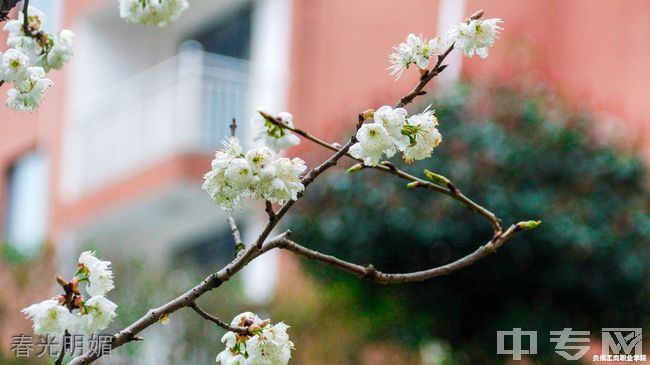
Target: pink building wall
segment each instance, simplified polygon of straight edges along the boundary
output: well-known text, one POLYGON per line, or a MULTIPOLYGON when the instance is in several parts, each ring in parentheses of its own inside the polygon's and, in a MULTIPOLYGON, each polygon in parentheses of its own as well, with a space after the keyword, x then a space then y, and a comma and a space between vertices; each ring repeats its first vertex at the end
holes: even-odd
MULTIPOLYGON (((623 142, 639 144, 646 159, 650 158, 650 107, 647 90, 650 79, 650 24, 644 17, 650 13, 650 3, 643 0, 612 1, 604 0, 580 0, 566 1, 544 0, 468 0, 466 6, 467 15, 478 9, 485 9, 487 17, 501 17, 504 21, 504 30, 487 60, 463 59, 463 75, 473 79, 500 79, 504 81, 523 76, 545 82, 585 109, 620 119, 616 129, 626 135, 623 142)), ((387 74, 387 53, 410 32, 421 33, 427 36, 436 36, 439 1, 416 0, 412 1, 361 1, 330 0, 326 1, 299 1, 295 3, 293 65, 290 105, 298 121, 306 120, 315 132, 340 137, 341 129, 332 127, 333 123, 344 126, 354 122, 354 116, 364 109, 394 102, 414 85, 414 71, 396 82, 387 74)))

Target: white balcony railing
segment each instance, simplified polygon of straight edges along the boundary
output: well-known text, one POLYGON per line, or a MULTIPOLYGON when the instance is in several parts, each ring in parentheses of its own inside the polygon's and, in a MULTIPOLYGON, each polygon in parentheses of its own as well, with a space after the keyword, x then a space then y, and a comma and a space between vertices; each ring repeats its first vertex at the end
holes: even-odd
POLYGON ((166 159, 183 153, 213 151, 218 142, 230 134, 229 125, 233 117, 240 121, 248 120, 249 66, 246 61, 203 52, 199 50, 186 50, 176 56, 117 85, 73 112, 66 144, 68 148, 68 168, 64 178, 64 188, 68 196, 75 198, 138 172, 166 159))

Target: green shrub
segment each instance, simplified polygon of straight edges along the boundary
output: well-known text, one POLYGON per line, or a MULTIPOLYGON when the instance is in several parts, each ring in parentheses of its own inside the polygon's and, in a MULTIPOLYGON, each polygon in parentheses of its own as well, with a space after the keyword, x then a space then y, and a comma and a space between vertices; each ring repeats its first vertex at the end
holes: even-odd
MULTIPOLYGON (((592 337, 599 337, 601 327, 641 327, 647 324, 650 311, 648 271, 650 252, 650 200, 644 166, 638 159, 597 144, 589 131, 589 118, 552 104, 553 97, 543 93, 522 96, 518 90, 497 89, 479 97, 461 86, 457 93, 434 103, 444 141, 430 160, 400 167, 420 176, 425 168, 449 177, 463 193, 497 214, 506 226, 519 220, 540 219, 544 222, 538 229, 516 236, 494 255, 449 276, 422 283, 393 286, 378 285, 318 264, 306 264, 318 279, 350 287, 351 308, 369 327, 363 328, 369 339, 392 339, 413 347, 431 339, 444 339, 461 358, 469 357, 471 363, 504 363, 506 356, 496 356, 496 331, 518 327, 540 331, 538 343, 544 363, 562 360, 551 348, 547 331, 571 327, 575 330, 592 330, 592 337)), ((463 256, 491 238, 491 228, 485 221, 449 197, 421 189, 405 190, 405 181, 368 168, 353 175, 335 173, 312 186, 289 224, 301 244, 359 263, 371 263, 384 272, 400 272, 426 269, 463 256)))

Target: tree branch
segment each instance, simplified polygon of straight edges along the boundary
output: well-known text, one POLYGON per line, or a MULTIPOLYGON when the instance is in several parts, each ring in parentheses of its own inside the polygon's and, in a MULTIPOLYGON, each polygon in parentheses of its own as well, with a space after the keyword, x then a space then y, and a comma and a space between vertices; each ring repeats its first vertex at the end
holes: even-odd
POLYGON ((276 219, 276 217, 275 212, 273 208, 273 206, 271 202, 267 200, 265 200, 265 210, 268 216, 270 222, 271 221, 276 219))
POLYGON ((216 324, 220 327, 227 330, 235 333, 244 334, 249 334, 249 327, 244 327, 232 326, 228 324, 220 319, 216 317, 211 315, 198 306, 194 301, 187 306, 192 309, 203 318, 216 324))
POLYGON ((287 238, 278 241, 274 241, 273 245, 309 259, 321 262, 352 273, 364 278, 374 281, 381 284, 398 284, 410 282, 418 282, 427 280, 436 277, 446 275, 466 267, 485 257, 494 252, 517 233, 525 229, 527 222, 521 222, 511 226, 504 232, 495 236, 485 244, 481 246, 473 252, 453 262, 437 267, 426 270, 408 273, 384 273, 375 269, 373 265, 363 266, 345 261, 333 256, 324 254, 314 250, 305 247, 287 238))
POLYGON ((65 355, 66 352, 68 348, 66 345, 66 340, 70 335, 70 333, 66 330, 64 333, 60 353, 56 360, 54 362, 55 365, 61 365, 64 359, 65 355))
POLYGON ((32 36, 32 33, 30 29, 28 16, 29 0, 23 0, 23 25, 22 25, 24 33, 28 36, 32 36))

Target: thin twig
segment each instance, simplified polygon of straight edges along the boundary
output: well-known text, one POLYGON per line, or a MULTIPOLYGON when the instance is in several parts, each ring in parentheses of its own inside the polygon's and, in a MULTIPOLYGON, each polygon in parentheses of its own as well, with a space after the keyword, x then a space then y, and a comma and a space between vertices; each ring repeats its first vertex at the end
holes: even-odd
POLYGON ((24 33, 27 36, 32 36, 32 33, 30 29, 28 16, 29 0, 23 0, 23 25, 22 25, 24 33))
POLYGON ((249 334, 249 327, 244 327, 232 326, 220 319, 212 315, 211 315, 201 308, 194 302, 191 302, 188 306, 205 319, 210 321, 216 324, 220 327, 229 331, 241 334, 249 334))
POLYGON ((69 332, 66 329, 63 336, 63 340, 61 346, 61 351, 54 363, 56 365, 61 365, 65 356, 66 351, 67 349, 66 342, 66 338, 70 336, 69 332))
POLYGON ((229 127, 230 127, 231 133, 231 137, 235 137, 237 127, 236 118, 232 118, 232 121, 229 127))
POLYGON ((421 271, 406 273, 384 273, 375 269, 373 265, 364 266, 345 261, 333 256, 324 254, 314 250, 305 247, 287 238, 275 243, 279 248, 287 250, 301 256, 330 265, 376 282, 382 284, 397 284, 409 282, 417 282, 427 280, 436 277, 446 275, 466 267, 485 257, 494 252, 519 231, 523 230, 524 221, 511 226, 501 234, 496 236, 485 244, 481 246, 473 252, 455 261, 441 266, 421 271))
POLYGON ((265 211, 267 214, 269 218, 269 221, 271 221, 276 219, 276 215, 271 202, 267 200, 265 200, 265 211))
POLYGON ((18 0, 0 0, 0 22, 2 22, 8 19, 8 16, 11 9, 16 6, 16 4, 20 1, 18 0))

